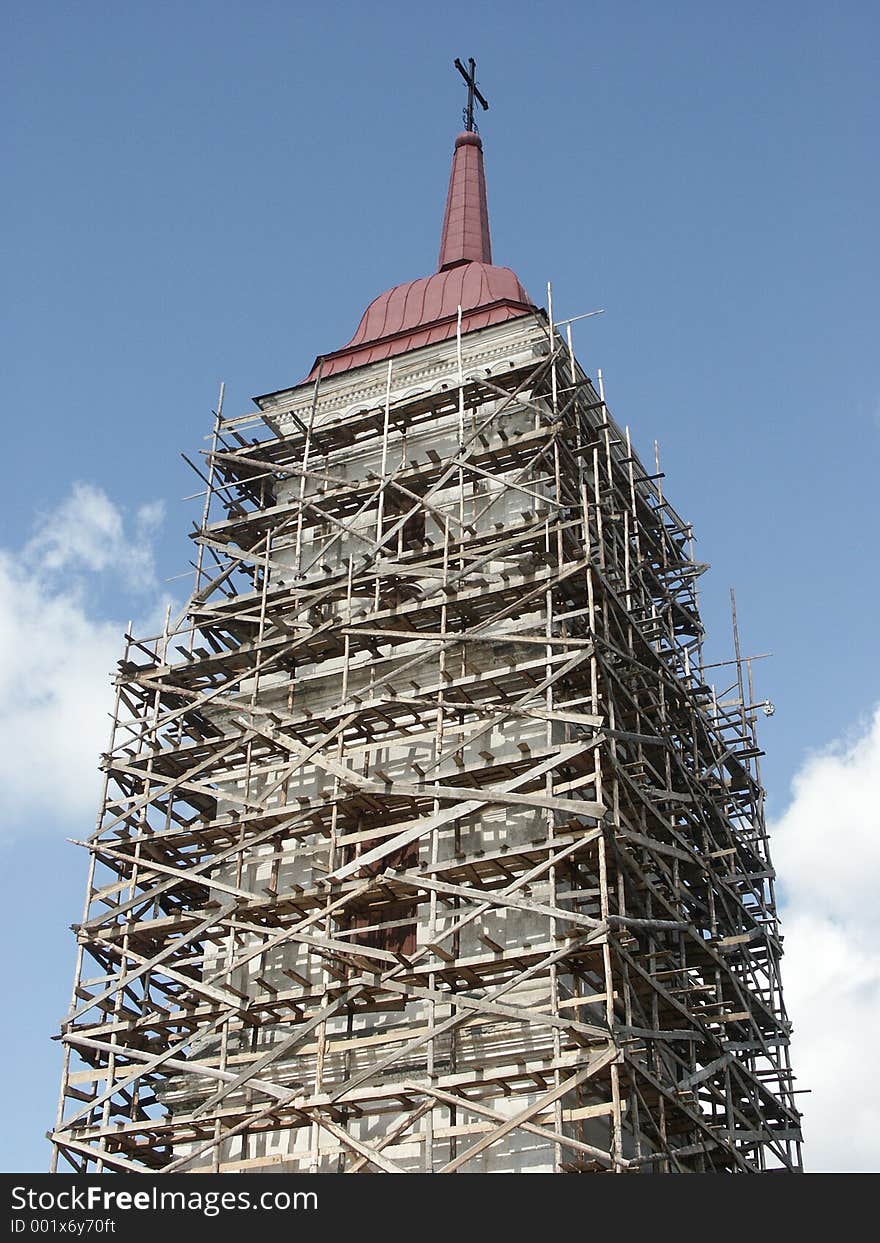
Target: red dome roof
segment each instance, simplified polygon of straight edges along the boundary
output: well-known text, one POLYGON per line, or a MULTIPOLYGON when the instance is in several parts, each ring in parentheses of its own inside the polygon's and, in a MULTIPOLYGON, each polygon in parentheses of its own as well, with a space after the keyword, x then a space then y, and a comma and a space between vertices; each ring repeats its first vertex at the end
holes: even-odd
POLYGON ((501 302, 511 302, 523 309, 531 305, 528 295, 511 269, 480 262, 470 262, 395 287, 378 296, 367 308, 349 346, 361 345, 457 314, 459 304, 463 313, 501 302))
POLYGON ((491 248, 481 140, 476 133, 466 132, 457 136, 442 231, 438 272, 395 287, 381 294, 369 304, 351 341, 341 349, 318 358, 308 378, 313 380, 320 372, 322 378, 455 336, 460 305, 464 332, 520 316, 535 308, 512 269, 491 264, 491 248))

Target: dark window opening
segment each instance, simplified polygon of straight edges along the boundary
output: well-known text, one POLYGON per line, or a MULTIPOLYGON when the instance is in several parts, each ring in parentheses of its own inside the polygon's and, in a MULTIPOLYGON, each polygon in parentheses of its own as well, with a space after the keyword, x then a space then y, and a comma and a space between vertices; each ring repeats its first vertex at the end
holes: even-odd
MULTIPOLYGON (((415 950, 417 943, 416 906, 413 902, 388 901, 371 905, 353 918, 352 928, 370 928, 354 936, 354 943, 409 957, 415 950), (376 928, 376 924, 392 925, 376 928)), ((418 843, 411 843, 370 864, 366 865, 363 870, 366 875, 377 875, 389 868, 397 870, 409 870, 417 865, 419 856, 418 843)), ((364 846, 365 853, 379 842, 368 842, 364 846)))
MULTIPOLYGON (((426 525, 424 510, 418 509, 408 517, 394 539, 392 539, 386 547, 387 552, 398 553, 421 547, 425 543, 426 525)), ((408 497, 393 497, 385 493, 381 529, 383 538, 398 523, 401 517, 411 509, 414 502, 408 497)))

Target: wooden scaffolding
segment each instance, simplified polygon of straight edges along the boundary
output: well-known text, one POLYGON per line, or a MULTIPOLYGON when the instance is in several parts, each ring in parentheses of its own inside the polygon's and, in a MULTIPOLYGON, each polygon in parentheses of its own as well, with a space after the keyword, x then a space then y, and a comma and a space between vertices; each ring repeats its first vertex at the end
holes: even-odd
POLYGON ((61 1028, 64 1068, 52 1167, 82 1171, 427 1171, 549 1169, 564 1173, 799 1170, 800 1134, 779 970, 781 947, 765 824, 750 663, 731 661, 734 685, 719 696, 704 679, 691 531, 663 496, 659 471, 646 471, 572 351, 570 337, 538 312, 515 323, 524 351, 492 368, 467 366, 470 334, 448 343, 434 384, 402 393, 388 362, 384 398, 335 415, 320 411, 320 376, 301 415, 302 387, 241 419, 217 418, 204 469, 205 512, 197 531, 196 587, 182 618, 154 639, 125 638, 97 832, 85 842, 89 866, 71 1009, 61 1028))

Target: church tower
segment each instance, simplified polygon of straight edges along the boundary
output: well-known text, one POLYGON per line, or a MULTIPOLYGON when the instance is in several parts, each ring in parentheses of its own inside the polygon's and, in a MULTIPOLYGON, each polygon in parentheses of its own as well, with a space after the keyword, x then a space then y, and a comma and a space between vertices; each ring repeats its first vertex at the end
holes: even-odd
POLYGON ((473 101, 486 106, 469 63, 467 128, 455 140, 437 271, 377 296, 348 344, 318 358, 305 380, 256 399, 256 412, 229 418, 220 401, 207 462, 194 591, 181 618, 156 638, 125 637, 98 829, 85 845, 89 866, 71 1009, 61 1027, 64 1069, 52 1167, 66 1172, 751 1172, 800 1169, 800 1135, 779 969, 781 954, 748 660, 731 661, 733 688, 719 699, 704 678, 691 530, 664 496, 658 471, 644 467, 572 348, 571 331, 534 302, 511 269, 493 264, 482 143, 473 123, 473 101))

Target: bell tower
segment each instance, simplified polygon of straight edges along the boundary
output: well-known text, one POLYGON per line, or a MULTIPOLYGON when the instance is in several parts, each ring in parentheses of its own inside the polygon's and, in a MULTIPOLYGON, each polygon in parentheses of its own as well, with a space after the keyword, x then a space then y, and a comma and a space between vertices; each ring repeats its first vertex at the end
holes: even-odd
POLYGON ((611 414, 602 385, 575 357, 571 329, 535 304, 511 269, 493 265, 482 141, 474 127, 474 103, 487 108, 469 61, 466 128, 455 140, 437 271, 377 296, 347 344, 318 358, 305 380, 258 398, 249 414, 215 413, 194 589, 182 617, 156 637, 125 636, 98 828, 82 845, 89 864, 71 1008, 61 1027, 65 1071, 53 1140, 56 1168, 69 1171, 457 1172, 752 1172, 800 1169, 800 1137, 779 968, 781 954, 748 664, 737 654, 735 695, 719 702, 705 679, 691 532, 611 414))

